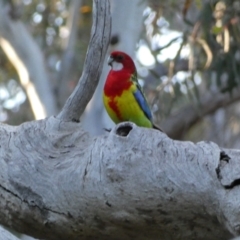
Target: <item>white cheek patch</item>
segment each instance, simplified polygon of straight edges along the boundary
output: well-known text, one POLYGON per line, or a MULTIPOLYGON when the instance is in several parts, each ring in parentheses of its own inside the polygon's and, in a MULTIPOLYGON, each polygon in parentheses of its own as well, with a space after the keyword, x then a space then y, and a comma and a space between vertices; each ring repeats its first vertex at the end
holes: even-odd
POLYGON ((112 62, 112 70, 117 71, 119 71, 123 69, 123 64, 118 62, 114 62, 116 61, 112 62))

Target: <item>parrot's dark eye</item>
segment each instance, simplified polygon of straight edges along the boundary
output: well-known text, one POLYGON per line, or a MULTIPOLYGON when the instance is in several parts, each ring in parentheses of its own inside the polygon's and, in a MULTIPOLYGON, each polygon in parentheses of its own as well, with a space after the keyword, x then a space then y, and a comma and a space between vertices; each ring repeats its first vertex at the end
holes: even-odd
POLYGON ((116 57, 117 61, 121 62, 122 61, 124 57, 121 55, 119 55, 116 57))

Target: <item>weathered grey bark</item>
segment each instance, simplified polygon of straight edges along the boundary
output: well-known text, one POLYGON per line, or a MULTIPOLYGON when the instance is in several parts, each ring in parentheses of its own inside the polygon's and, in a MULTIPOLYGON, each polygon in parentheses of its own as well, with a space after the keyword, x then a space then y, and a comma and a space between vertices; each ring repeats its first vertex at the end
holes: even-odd
POLYGON ((57 90, 57 98, 58 106, 61 107, 65 104, 67 97, 68 99, 70 89, 69 88, 69 76, 71 76, 72 65, 73 63, 75 52, 75 46, 77 38, 77 34, 79 22, 79 16, 80 8, 82 4, 82 0, 72 0, 70 3, 69 15, 67 21, 67 28, 69 32, 69 35, 65 41, 64 39, 63 46, 64 44, 63 49, 64 50, 63 55, 61 61, 61 67, 59 71, 57 85, 58 83, 57 90))
MULTIPOLYGON (((81 113, 86 100, 76 95, 83 94, 79 85, 63 111, 57 118, 51 117, 40 121, 28 122, 16 127, 0 124, 0 223, 15 230, 39 238, 57 240, 80 239, 184 239, 225 240, 240 233, 239 189, 240 155, 238 150, 225 150, 226 155, 215 143, 203 142, 198 143, 174 141, 161 132, 156 130, 137 127, 130 123, 123 123, 114 128, 111 132, 96 138, 90 137, 81 127, 80 123, 71 121, 75 116, 72 112, 76 107, 75 98, 83 101, 79 103, 80 109, 76 115, 81 113), (68 111, 71 117, 67 116, 68 111)), ((93 40, 104 34, 111 28, 106 23, 104 31, 98 27, 103 24, 99 16, 108 16, 109 1, 94 0, 98 15, 93 23, 98 25, 93 32, 93 40)), ((95 70, 101 72, 100 62, 106 51, 107 36, 98 43, 103 55, 99 54, 92 58, 91 65, 98 66, 95 70)), ((92 78, 100 74, 91 75, 86 70, 82 78, 92 82, 92 78)), ((88 58, 96 51, 96 47, 90 44, 88 58)))
POLYGON ((97 7, 99 12, 97 16, 95 16, 93 20, 93 24, 90 41, 91 51, 91 55, 89 47, 87 53, 84 65, 84 70, 78 84, 75 89, 71 95, 68 99, 63 109, 59 114, 58 117, 67 121, 78 120, 83 112, 87 104, 92 97, 98 83, 101 74, 104 61, 108 45, 110 39, 111 27, 111 20, 110 7, 108 1, 100 2, 96 1, 96 6, 94 5, 95 9, 97 7))
POLYGON ((48 75, 46 71, 45 66, 43 55, 40 49, 23 24, 19 21, 12 19, 9 14, 10 10, 8 4, 4 3, 4 1, 0 0, 0 43, 3 49, 18 72, 21 82, 28 95, 29 99, 31 105, 36 118, 43 118, 52 115, 56 113, 56 105, 49 80, 48 75), (37 101, 39 104, 35 105, 37 101))
POLYGON ((231 235, 240 233, 239 224, 239 190, 238 186, 239 172, 239 150, 224 150, 232 159, 220 159, 221 149, 213 143, 202 142, 197 144, 186 142, 173 141, 164 134, 158 131, 139 128, 129 123, 127 128, 123 124, 117 127, 110 133, 97 138, 90 138, 88 134, 83 131, 79 123, 67 122, 52 117, 38 122, 29 122, 17 127, 13 127, 1 124, 0 129, 1 134, 0 171, 0 192, 1 196, 0 209, 0 223, 4 225, 38 238, 51 239, 199 239, 228 239, 231 235))

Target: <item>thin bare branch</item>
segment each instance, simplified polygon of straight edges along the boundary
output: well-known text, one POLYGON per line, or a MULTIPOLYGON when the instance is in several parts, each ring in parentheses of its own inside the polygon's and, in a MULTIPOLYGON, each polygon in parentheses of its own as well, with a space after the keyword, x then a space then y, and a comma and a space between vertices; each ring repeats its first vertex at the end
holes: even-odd
POLYGON ((65 104, 66 100, 69 96, 70 89, 69 88, 69 77, 71 72, 71 68, 73 61, 75 53, 75 50, 74 52, 77 37, 77 33, 79 24, 79 14, 80 16, 79 10, 82 4, 82 0, 74 0, 70 3, 70 7, 69 11, 70 11, 69 17, 67 23, 67 28, 69 32, 69 35, 67 39, 65 39, 63 49, 64 47, 64 52, 61 61, 61 68, 59 72, 57 81, 58 85, 56 90, 57 94, 57 103, 59 108, 60 108, 65 104))
POLYGON ((84 65, 84 70, 78 84, 68 99, 65 105, 62 110, 57 117, 65 121, 78 121, 85 108, 87 104, 91 98, 95 90, 99 80, 102 70, 102 68, 110 39, 111 26, 111 22, 110 5, 109 0, 104 1, 98 0, 93 0, 93 25, 91 33, 91 37, 87 54, 84 65))

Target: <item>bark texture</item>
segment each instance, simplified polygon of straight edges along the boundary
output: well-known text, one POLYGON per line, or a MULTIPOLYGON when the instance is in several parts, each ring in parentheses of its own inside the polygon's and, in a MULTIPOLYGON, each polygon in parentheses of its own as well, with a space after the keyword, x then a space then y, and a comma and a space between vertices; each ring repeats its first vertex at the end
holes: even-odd
POLYGON ((87 55, 85 60, 83 73, 80 79, 78 84, 68 99, 62 110, 58 115, 59 119, 64 119, 67 121, 77 120, 78 121, 86 106, 92 97, 98 83, 101 74, 104 61, 110 38, 111 28, 111 22, 110 5, 109 1, 99 1, 95 0, 93 6, 93 24, 91 33, 91 37, 88 50, 87 55))
POLYGON ((74 0, 70 2, 70 4, 69 15, 67 21, 66 26, 69 32, 69 36, 65 39, 63 41, 63 47, 64 51, 61 60, 61 67, 59 71, 58 78, 57 94, 57 98, 58 106, 62 107, 65 103, 70 94, 69 93, 70 89, 69 88, 69 79, 71 75, 72 67, 74 61, 75 51, 75 47, 77 39, 77 34, 79 23, 80 16, 79 11, 80 13, 80 8, 82 5, 82 0, 74 0))
POLYGON ((87 133, 83 131, 79 123, 67 122, 52 117, 45 120, 25 123, 17 127, 13 127, 2 124, 0 128, 0 144, 1 148, 0 157, 0 193, 1 197, 0 208, 0 223, 15 230, 39 238, 58 240, 65 239, 217 239, 228 239, 232 236, 240 233, 239 224, 239 176, 240 168, 238 163, 240 154, 238 150, 225 150, 225 155, 216 144, 207 142, 198 143, 174 141, 159 131, 137 127, 130 123, 123 123, 104 135, 96 138, 89 137, 87 133))

